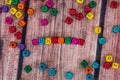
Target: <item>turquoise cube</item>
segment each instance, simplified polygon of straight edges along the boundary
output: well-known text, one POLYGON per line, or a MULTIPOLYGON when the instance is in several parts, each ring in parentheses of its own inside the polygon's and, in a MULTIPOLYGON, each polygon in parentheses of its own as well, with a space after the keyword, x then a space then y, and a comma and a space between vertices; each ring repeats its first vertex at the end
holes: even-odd
POLYGON ((106 39, 103 37, 102 37, 98 39, 98 43, 101 44, 101 45, 106 43, 106 39))
POLYGON ((51 76, 56 76, 54 75, 58 72, 53 68, 50 68, 48 71, 48 74, 51 76))
POLYGON ((45 43, 45 38, 39 38, 39 43, 40 45, 44 45, 45 43))
POLYGON ((94 61, 91 66, 93 67, 91 68, 98 69, 100 65, 97 61, 94 61))
POLYGON ((31 56, 30 55, 30 51, 28 50, 23 50, 22 52, 22 56, 25 57, 31 56))
POLYGON ((73 73, 71 72, 66 72, 65 77, 67 79, 72 79, 73 77, 73 73))
POLYGON ((41 71, 45 71, 47 67, 47 65, 43 63, 42 62, 39 66, 39 70, 41 71))
POLYGON ((93 80, 93 75, 91 74, 87 74, 86 76, 86 80, 93 80))
POLYGON ((120 27, 117 25, 115 25, 112 29, 113 32, 116 33, 120 32, 120 27))

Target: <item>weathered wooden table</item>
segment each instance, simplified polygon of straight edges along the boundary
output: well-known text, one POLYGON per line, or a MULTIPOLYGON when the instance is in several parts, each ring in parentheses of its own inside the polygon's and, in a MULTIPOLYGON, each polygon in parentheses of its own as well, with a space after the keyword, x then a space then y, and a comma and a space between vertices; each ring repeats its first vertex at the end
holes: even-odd
MULTIPOLYGON (((113 0, 95 0, 97 3, 97 7, 91 10, 95 14, 95 18, 89 22, 85 17, 82 21, 78 21, 74 19, 74 21, 72 25, 68 25, 64 22, 65 18, 70 14, 68 12, 70 8, 74 8, 78 10, 79 12, 83 12, 85 15, 83 8, 84 6, 88 4, 91 0, 86 0, 84 4, 84 5, 79 5, 74 1, 76 0, 53 0, 55 4, 54 3, 54 7, 58 9, 59 13, 56 17, 52 17, 49 13, 42 13, 40 10, 40 6, 44 3, 39 0, 29 0, 29 4, 28 2, 27 5, 35 10, 35 12, 33 16, 29 16, 25 15, 26 16, 28 20, 27 22, 27 26, 22 29, 22 28, 18 26, 18 21, 14 16, 14 23, 11 25, 15 25, 17 28, 17 30, 22 31, 24 36, 22 40, 17 40, 13 37, 14 35, 9 33, 8 30, 8 25, 4 23, 5 17, 9 16, 13 17, 8 13, 4 13, 0 14, 0 32, 1 37, 0 50, 0 80, 18 80, 19 78, 23 78, 26 80, 65 80, 64 74, 68 71, 72 71, 74 75, 73 80, 86 80, 85 77, 86 75, 83 69, 79 65, 81 61, 85 59, 86 60, 91 64, 92 64, 92 62, 96 60, 101 63, 101 67, 97 70, 94 71, 94 80, 120 80, 120 69, 116 70, 112 69, 106 70, 103 67, 103 63, 105 60, 105 55, 108 54, 112 54, 114 58, 114 61, 116 61, 120 63, 120 33, 114 34, 111 30, 114 25, 120 25, 120 6, 116 9, 111 9, 110 6, 110 2, 113 0), (34 38, 43 37, 51 37, 54 36, 61 36, 65 37, 67 36, 81 38, 85 39, 85 44, 84 46, 76 45, 64 45, 66 44, 61 45, 57 44, 53 45, 41 45, 33 46, 32 42, 30 41, 34 38), (30 50, 31 54, 30 57, 25 58, 23 59, 20 54, 20 50, 18 48, 14 49, 13 49, 9 47, 9 42, 11 41, 16 41, 19 43, 21 42, 26 44, 26 49, 30 50), (54 67, 57 71, 57 72, 56 76, 50 77, 47 73, 47 69, 45 72, 41 72, 38 68, 38 65, 42 62, 43 62, 47 64, 49 68, 54 67), (50 23, 46 26, 44 27, 40 26, 40 19, 43 19, 41 18, 45 18, 49 19, 50 23), (103 30, 102 34, 98 35, 94 33, 94 27, 96 26, 100 26, 104 29, 103 30), (103 37, 103 36, 107 39, 107 43, 103 45, 99 45, 97 41, 99 37, 103 37), (25 73, 23 69, 26 65, 30 65, 32 68, 32 70, 29 74, 25 73)), ((4 4, 4 0, 0 0, 0 6, 4 4)), ((120 0, 115 0, 113 1, 118 1, 120 5, 120 0)))

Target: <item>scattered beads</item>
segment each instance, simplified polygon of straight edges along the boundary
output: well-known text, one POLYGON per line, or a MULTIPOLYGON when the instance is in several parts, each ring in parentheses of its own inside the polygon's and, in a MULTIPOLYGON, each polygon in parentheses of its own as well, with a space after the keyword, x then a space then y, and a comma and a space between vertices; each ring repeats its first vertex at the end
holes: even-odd
POLYGON ((48 12, 49 8, 45 5, 42 5, 41 7, 41 11, 44 12, 48 12))
POLYGON ((91 66, 93 67, 91 68, 98 69, 100 65, 97 61, 94 61, 91 66))
POLYGON ((70 17, 67 17, 65 20, 65 21, 67 24, 71 24, 73 21, 74 20, 70 17))
POLYGON ((32 42, 33 45, 38 45, 39 44, 39 40, 37 39, 33 39, 32 42))
POLYGON ((46 19, 42 19, 40 22, 42 26, 44 26, 48 25, 48 20, 46 19))
POLYGON ((34 9, 30 8, 27 10, 27 14, 29 15, 33 15, 34 13, 34 9))
POLYGON ((89 4, 90 7, 92 8, 96 7, 97 3, 95 1, 91 1, 89 4))
POLYGON ((30 55, 30 51, 28 50, 23 50, 22 52, 22 56, 25 57, 31 56, 30 55))
POLYGON ((32 70, 31 66, 28 65, 24 67, 24 71, 27 73, 31 72, 32 70))
POLYGON ((102 32, 102 28, 100 26, 96 26, 94 29, 94 31, 96 34, 100 34, 102 32))
POLYGON ((118 25, 114 25, 116 26, 113 26, 112 30, 115 34, 116 33, 120 32, 120 27, 118 25))
POLYGON ((8 24, 12 24, 13 20, 11 17, 6 17, 5 19, 5 23, 8 24))
POLYGON ((88 13, 89 12, 91 12, 91 9, 89 5, 85 6, 84 7, 84 11, 88 13))
POLYGON ((52 0, 48 0, 47 2, 46 0, 46 6, 49 8, 53 7, 54 4, 52 0))
POLYGON ((76 13, 76 19, 78 20, 82 20, 84 17, 82 13, 78 13, 77 15, 76 13))
POLYGON ((10 26, 9 28, 9 32, 12 33, 16 32, 16 27, 14 26, 10 26))
POLYGON ((107 63, 108 62, 112 62, 113 60, 113 59, 112 55, 106 55, 105 59, 107 63))
POLYGON ((88 66, 88 62, 85 60, 83 60, 80 64, 82 68, 86 68, 88 66))
POLYGON ((7 5, 11 5, 12 1, 13 0, 5 0, 5 4, 7 5))
POLYGON ((40 45, 44 45, 45 43, 45 38, 38 38, 39 42, 40 45))
POLYGON ((76 9, 72 8, 69 10, 69 14, 72 16, 75 16, 77 13, 76 9))
POLYGON ((87 74, 86 76, 86 80, 93 80, 93 75, 91 74, 87 74))
POLYGON ((19 2, 19 0, 12 0, 12 4, 13 6, 17 6, 19 2))
POLYGON ((92 74, 93 70, 92 67, 88 66, 85 68, 85 73, 88 74, 92 74))
POLYGON ((111 67, 111 63, 109 62, 104 62, 103 66, 105 69, 109 69, 111 67))
POLYGON ((21 39, 22 37, 22 33, 18 31, 18 33, 17 31, 14 35, 16 39, 21 39))
POLYGON ((11 7, 9 11, 11 13, 9 14, 15 15, 15 14, 17 11, 17 9, 13 7, 11 7))
POLYGON ((114 69, 118 69, 119 67, 119 63, 117 62, 113 62, 112 65, 113 70, 114 69))
POLYGON ((58 72, 53 68, 50 68, 48 71, 48 74, 51 76, 56 76, 54 75, 58 72))
POLYGON ((23 3, 18 3, 17 8, 20 10, 24 10, 25 8, 25 4, 23 3))
POLYGON ((7 6, 2 6, 2 12, 7 13, 9 11, 9 7, 7 6))
POLYGON ((111 1, 110 7, 116 9, 118 6, 118 2, 114 1, 111 1))
POLYGON ((24 14, 20 11, 17 11, 15 15, 17 19, 21 18, 23 15, 24 14))
POLYGON ((17 46, 17 42, 13 41, 11 41, 9 45, 11 48, 16 48, 17 46))
POLYGON ((85 0, 76 0, 77 3, 82 4, 83 4, 85 0))
POLYGON ((24 19, 22 19, 18 21, 18 25, 21 27, 25 27, 27 23, 26 22, 24 19))
POLYGON ((52 16, 56 16, 58 12, 59 11, 55 8, 51 8, 53 9, 50 9, 50 13, 52 16))
POLYGON ((41 71, 45 71, 47 67, 47 65, 43 63, 42 62, 39 66, 39 70, 41 71))
POLYGON ((103 37, 102 37, 98 39, 98 43, 101 44, 101 45, 106 43, 106 39, 103 37))
POLYGON ((24 45, 26 44, 19 44, 18 47, 20 50, 24 50, 26 46, 24 45))
POLYGON ((65 77, 67 79, 72 79, 73 77, 73 73, 71 72, 66 72, 65 77))
POLYGON ((88 20, 92 20, 94 18, 94 14, 92 12, 88 12, 86 15, 86 17, 88 20))

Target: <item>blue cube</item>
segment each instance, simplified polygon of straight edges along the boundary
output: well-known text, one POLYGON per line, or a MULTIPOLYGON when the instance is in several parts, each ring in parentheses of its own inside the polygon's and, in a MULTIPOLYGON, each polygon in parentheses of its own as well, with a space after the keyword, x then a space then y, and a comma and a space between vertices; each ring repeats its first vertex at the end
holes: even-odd
POLYGON ((39 66, 39 70, 41 71, 45 71, 47 67, 47 65, 43 63, 42 62, 39 66))
POLYGON ((98 39, 98 43, 101 44, 101 45, 106 43, 106 39, 103 37, 102 37, 98 39))
POLYGON ((91 74, 87 74, 86 76, 86 80, 93 80, 93 75, 91 74))
POLYGON ((39 44, 42 45, 46 44, 45 43, 45 38, 39 38, 38 41, 39 39, 39 44))
POLYGON ((25 57, 31 56, 30 55, 30 51, 28 50, 23 50, 22 52, 22 56, 25 57))
POLYGON ((120 32, 120 27, 117 25, 115 25, 112 29, 113 32, 116 33, 120 32))
POLYGON ((9 11, 9 7, 7 6, 2 6, 2 12, 7 13, 9 11))

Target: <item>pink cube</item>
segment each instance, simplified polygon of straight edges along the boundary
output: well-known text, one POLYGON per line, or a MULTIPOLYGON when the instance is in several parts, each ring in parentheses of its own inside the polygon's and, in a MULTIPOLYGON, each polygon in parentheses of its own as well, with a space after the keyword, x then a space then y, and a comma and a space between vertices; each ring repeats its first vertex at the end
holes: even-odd
POLYGON ((32 44, 34 45, 38 45, 39 43, 38 39, 32 39, 32 44))
POLYGON ((53 7, 54 4, 52 0, 48 0, 46 3, 46 6, 49 8, 53 7))
POLYGON ((11 17, 6 17, 5 19, 5 23, 8 24, 12 24, 13 20, 11 17))
POLYGON ((48 20, 46 19, 42 19, 41 21, 41 25, 44 26, 46 26, 48 24, 48 20))
POLYGON ((73 37, 72 40, 72 44, 78 44, 78 39, 73 37))
POLYGON ((29 0, 24 0, 22 1, 27 2, 29 0))

